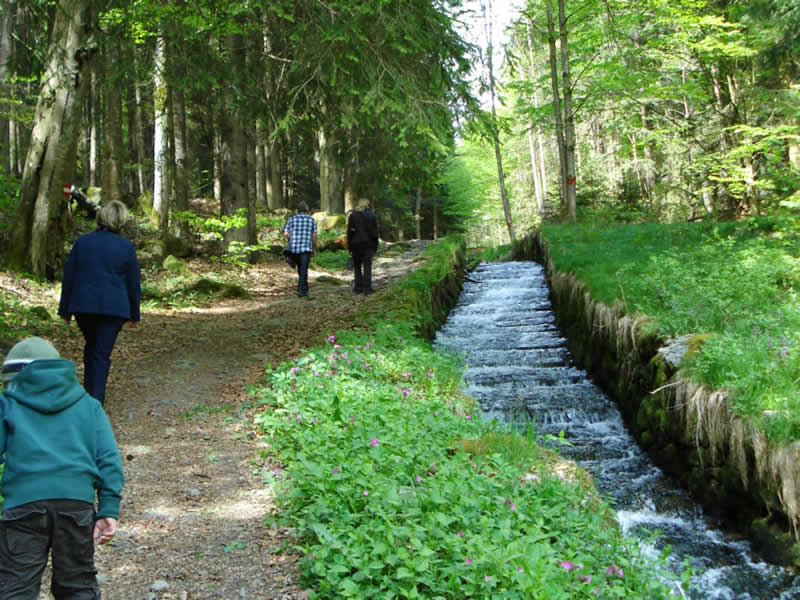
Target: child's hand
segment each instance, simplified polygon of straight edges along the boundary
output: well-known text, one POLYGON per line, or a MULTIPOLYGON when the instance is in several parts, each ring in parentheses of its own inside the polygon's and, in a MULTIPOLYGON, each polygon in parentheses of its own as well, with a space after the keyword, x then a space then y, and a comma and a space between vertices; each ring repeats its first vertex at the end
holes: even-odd
POLYGON ((116 519, 109 517, 103 517, 96 521, 94 529, 94 540, 100 544, 105 544, 113 538, 116 532, 116 519))

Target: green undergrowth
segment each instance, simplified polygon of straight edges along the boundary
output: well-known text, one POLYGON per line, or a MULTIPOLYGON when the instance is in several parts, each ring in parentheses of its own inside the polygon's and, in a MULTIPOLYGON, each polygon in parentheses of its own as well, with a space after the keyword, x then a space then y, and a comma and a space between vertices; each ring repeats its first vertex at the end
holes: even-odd
MULTIPOLYGON (((10 347, 22 339, 32 336, 41 336, 46 337, 57 327, 62 326, 54 313, 44 306, 31 304, 21 300, 16 294, 0 289, 0 347, 10 347)), ((38 285, 32 278, 28 285, 38 285)))
POLYGON ((461 242, 451 238, 429 248, 425 265, 392 288, 393 307, 378 308, 361 328, 332 333, 324 344, 268 371, 263 385, 252 390, 255 401, 264 405, 255 420, 269 446, 255 472, 277 487, 280 523, 296 530, 296 549, 302 553, 301 573, 312 598, 516 598, 523 599, 622 598, 666 598, 668 591, 659 574, 664 564, 644 556, 638 542, 622 537, 610 512, 583 471, 537 445, 534 430, 521 433, 482 418, 474 400, 460 393, 462 359, 437 352, 417 334, 421 321, 410 318, 410 305, 430 293, 430 288, 450 272, 461 242))
POLYGON ((351 257, 347 251, 341 250, 334 251, 329 250, 318 252, 314 257, 311 265, 315 268, 322 269, 328 271, 343 271, 348 270, 348 262, 351 257))
POLYGON ((800 439, 800 396, 797 391, 800 374, 800 232, 796 218, 761 218, 729 223, 686 223, 666 225, 628 225, 604 228, 581 226, 546 226, 542 231, 556 269, 573 273, 585 284, 594 298, 610 305, 618 304, 626 313, 647 315, 647 326, 668 337, 686 334, 708 335, 698 352, 689 353, 682 366, 693 379, 712 388, 729 390, 734 413, 753 419, 777 444, 800 439))
POLYGON ((187 273, 167 276, 160 278, 143 278, 141 286, 141 296, 143 308, 148 309, 165 308, 178 308, 197 305, 201 303, 215 301, 227 298, 249 298, 249 293, 239 284, 221 281, 206 277, 187 273))
POLYGON ((584 480, 559 477, 559 460, 535 444, 532 433, 521 436, 482 419, 472 399, 459 395, 459 361, 436 353, 403 323, 379 325, 371 332, 340 332, 329 337, 327 344, 269 372, 266 385, 255 391, 256 399, 269 407, 255 418, 270 446, 261 473, 278 487, 283 522, 297 529, 303 579, 315 598, 626 598, 661 598, 668 592, 635 541, 624 539, 611 522, 609 511, 584 480))

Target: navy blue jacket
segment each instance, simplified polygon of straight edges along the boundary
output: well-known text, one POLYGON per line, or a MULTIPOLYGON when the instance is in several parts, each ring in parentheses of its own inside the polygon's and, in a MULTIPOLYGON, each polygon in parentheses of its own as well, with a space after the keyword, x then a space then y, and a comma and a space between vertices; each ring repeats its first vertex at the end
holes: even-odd
POLYGON ((79 237, 70 252, 65 263, 61 295, 58 313, 61 317, 69 317, 75 314, 92 314, 118 317, 131 321, 140 321, 140 269, 133 244, 122 236, 109 231, 99 229, 94 232, 79 237))

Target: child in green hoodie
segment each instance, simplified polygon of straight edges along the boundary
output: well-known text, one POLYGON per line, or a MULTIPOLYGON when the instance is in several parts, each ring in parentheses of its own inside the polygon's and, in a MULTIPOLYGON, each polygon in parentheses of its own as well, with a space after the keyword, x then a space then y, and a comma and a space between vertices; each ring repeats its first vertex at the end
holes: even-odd
POLYGON ((35 600, 38 596, 41 579, 48 557, 52 553, 53 573, 51 591, 57 600, 79 600, 101 598, 94 563, 94 542, 107 543, 115 534, 124 479, 121 459, 109 421, 101 404, 87 393, 77 380, 74 363, 60 358, 58 351, 46 340, 34 337, 16 344, 9 352, 2 366, 2 378, 5 388, 0 395, 0 464, 5 463, 1 486, 4 497, 0 522, 0 600, 35 600))

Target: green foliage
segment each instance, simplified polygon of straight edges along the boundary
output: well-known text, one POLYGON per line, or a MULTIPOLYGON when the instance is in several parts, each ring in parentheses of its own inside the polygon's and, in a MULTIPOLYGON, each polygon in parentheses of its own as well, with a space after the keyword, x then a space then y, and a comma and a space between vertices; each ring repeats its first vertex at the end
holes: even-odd
MULTIPOLYGON (((61 325, 60 321, 43 306, 31 306, 20 301, 17 296, 0 288, 0 342, 11 345, 23 339, 34 335, 47 337, 48 333, 61 325)), ((39 285, 35 280, 31 280, 27 283, 34 286, 39 285)))
POLYGON ((687 334, 710 334, 699 352, 691 353, 684 362, 684 367, 697 382, 730 392, 735 413, 754 419, 774 441, 800 440, 800 398, 797 394, 797 374, 800 370, 800 237, 796 218, 755 218, 740 222, 660 225, 633 225, 603 228, 583 227, 545 227, 543 231, 557 269, 573 273, 584 282, 594 298, 610 305, 617 304, 630 314, 646 314, 649 325, 665 337, 687 334))
POLYGON ((15 177, 6 175, 0 166, 0 239, 7 237, 9 227, 15 216, 17 209, 19 187, 20 181, 15 177))
POLYGON ((326 347, 312 349, 292 363, 284 363, 268 374, 267 385, 254 391, 257 400, 269 406, 255 420, 271 444, 260 471, 264 479, 278 486, 282 518, 297 530, 303 580, 315 598, 595 598, 667 598, 667 590, 635 542, 623 539, 615 526, 609 526, 607 510, 586 499, 592 490, 556 477, 550 457, 526 439, 479 418, 473 400, 458 395, 460 365, 412 335, 401 321, 377 325, 368 333, 341 332, 330 336, 326 347), (537 484, 525 484, 523 477, 527 471, 535 472, 537 484))
POLYGON ((173 214, 174 217, 185 223, 195 232, 208 235, 212 239, 223 239, 224 233, 230 230, 235 229, 243 228, 247 226, 247 209, 241 209, 234 215, 226 215, 207 217, 197 215, 190 211, 180 211, 173 214))
POLYGON ((316 254, 313 259, 314 266, 329 271, 346 271, 348 268, 348 263, 350 256, 348 252, 339 250, 341 251, 323 251, 316 254))
POLYGON ((179 308, 197 305, 206 302, 227 298, 246 298, 250 295, 241 285, 234 283, 217 281, 213 279, 189 273, 177 275, 171 275, 158 279, 144 277, 141 286, 141 295, 143 307, 148 308, 157 308, 162 307, 179 308))

